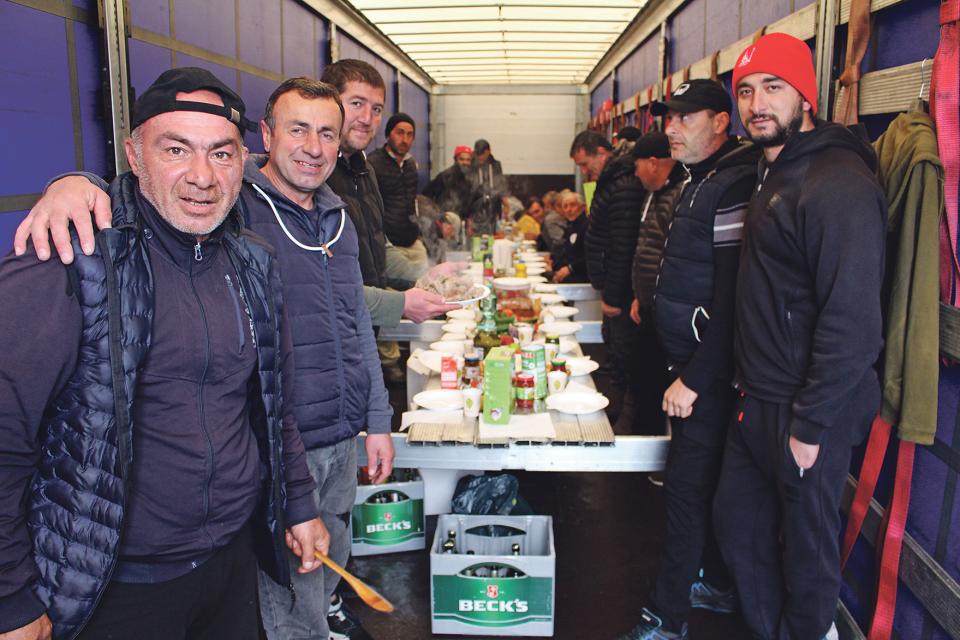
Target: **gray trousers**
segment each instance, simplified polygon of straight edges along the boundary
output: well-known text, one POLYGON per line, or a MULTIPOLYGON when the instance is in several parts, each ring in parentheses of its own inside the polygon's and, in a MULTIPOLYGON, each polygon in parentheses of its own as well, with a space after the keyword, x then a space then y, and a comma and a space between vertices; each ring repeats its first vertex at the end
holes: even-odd
MULTIPOLYGON (((301 560, 289 552, 292 581, 296 595, 295 604, 291 600, 291 594, 286 587, 278 585, 263 572, 259 573, 260 605, 266 636, 271 640, 329 640, 327 615, 330 599, 340 577, 325 566, 305 575, 296 572, 301 560)), ((349 557, 351 545, 351 533, 349 529, 349 520, 357 489, 357 471, 356 438, 350 438, 329 447, 307 450, 307 463, 318 487, 320 516, 331 536, 329 557, 343 566, 349 557)))

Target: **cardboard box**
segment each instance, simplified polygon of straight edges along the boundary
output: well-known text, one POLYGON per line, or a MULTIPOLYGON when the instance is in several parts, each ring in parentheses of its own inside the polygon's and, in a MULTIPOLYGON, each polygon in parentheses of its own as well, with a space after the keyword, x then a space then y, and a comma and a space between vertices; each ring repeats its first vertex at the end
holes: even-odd
POLYGON ((555 552, 551 518, 547 516, 474 516, 439 515, 436 533, 431 549, 431 621, 433 634, 458 634, 496 636, 552 636, 554 627, 555 593, 555 552), (456 553, 443 553, 443 547, 450 530, 455 531, 456 553), (512 555, 513 544, 519 544, 519 555, 512 555), (492 569, 499 569, 501 575, 494 576, 492 569), (489 533, 508 534, 510 529, 513 534, 493 536, 489 533), (490 526, 500 529, 491 532, 490 526))
POLYGON ((486 356, 484 362, 483 418, 487 424, 508 424, 513 409, 514 393, 512 381, 514 370, 514 350, 508 347, 501 346, 492 348, 486 356))
POLYGON ((394 469, 394 477, 403 479, 408 477, 412 479, 375 485, 359 485, 355 502, 351 515, 352 553, 357 556, 425 549, 424 484, 417 470, 394 469))

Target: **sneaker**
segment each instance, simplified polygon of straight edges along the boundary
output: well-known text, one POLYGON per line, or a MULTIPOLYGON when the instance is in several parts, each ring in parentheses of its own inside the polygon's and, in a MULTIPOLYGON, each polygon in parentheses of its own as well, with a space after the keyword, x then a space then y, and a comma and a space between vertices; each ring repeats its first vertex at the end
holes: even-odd
POLYGON ((329 640, 372 640, 371 636, 364 630, 357 616, 349 610, 341 597, 337 594, 329 607, 327 619, 330 632, 329 640))
POLYGON ((626 634, 618 638, 618 640, 686 640, 688 637, 688 628, 686 623, 684 623, 679 633, 666 630, 662 628, 662 620, 657 616, 645 608, 641 610, 641 622, 626 634))
POLYGON ((732 614, 738 610, 738 601, 735 589, 721 590, 701 581, 697 581, 690 588, 690 603, 693 608, 703 609, 723 614, 732 614))

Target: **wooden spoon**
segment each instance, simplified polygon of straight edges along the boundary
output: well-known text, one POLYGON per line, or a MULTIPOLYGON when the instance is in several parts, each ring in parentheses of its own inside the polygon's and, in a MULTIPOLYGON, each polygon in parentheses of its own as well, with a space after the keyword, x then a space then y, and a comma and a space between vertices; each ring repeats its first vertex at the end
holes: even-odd
POLYGON ((371 587, 351 574, 327 556, 318 551, 315 551, 315 557, 326 565, 332 570, 338 574, 350 585, 364 602, 375 610, 388 613, 394 611, 394 606, 385 598, 371 587))

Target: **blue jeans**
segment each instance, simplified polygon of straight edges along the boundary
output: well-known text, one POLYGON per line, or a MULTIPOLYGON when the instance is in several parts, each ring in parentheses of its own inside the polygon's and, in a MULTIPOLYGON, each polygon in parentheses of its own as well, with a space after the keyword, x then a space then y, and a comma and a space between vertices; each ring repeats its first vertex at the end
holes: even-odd
MULTIPOLYGON (((294 604, 288 588, 277 584, 263 572, 259 573, 260 607, 266 636, 272 640, 329 640, 327 616, 330 599, 340 577, 325 566, 307 574, 296 573, 301 560, 289 552, 292 581, 296 595, 294 604)), ((348 559, 351 547, 349 520, 356 494, 357 472, 356 439, 350 438, 332 446, 307 450, 307 463, 318 488, 320 516, 331 537, 329 557, 343 566, 348 559)))

